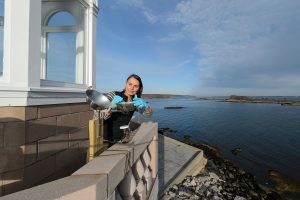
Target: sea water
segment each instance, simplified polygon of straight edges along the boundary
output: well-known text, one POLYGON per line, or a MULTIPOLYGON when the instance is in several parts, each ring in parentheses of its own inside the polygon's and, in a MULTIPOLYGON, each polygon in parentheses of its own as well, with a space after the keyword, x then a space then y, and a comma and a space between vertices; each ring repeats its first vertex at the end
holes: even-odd
POLYGON ((271 184, 271 180, 268 177, 268 170, 276 170, 280 172, 285 176, 299 183, 300 181, 300 106, 282 106, 278 104, 231 103, 177 98, 178 99, 153 99, 147 100, 153 109, 152 120, 157 121, 159 128, 170 128, 177 131, 172 137, 179 139, 185 135, 189 135, 191 141, 205 142, 218 148, 224 157, 229 159, 237 166, 255 175, 260 183, 266 184, 271 184), (182 106, 185 108, 179 109, 165 109, 166 106, 182 106), (235 148, 241 148, 241 153, 234 155, 231 150, 235 148))

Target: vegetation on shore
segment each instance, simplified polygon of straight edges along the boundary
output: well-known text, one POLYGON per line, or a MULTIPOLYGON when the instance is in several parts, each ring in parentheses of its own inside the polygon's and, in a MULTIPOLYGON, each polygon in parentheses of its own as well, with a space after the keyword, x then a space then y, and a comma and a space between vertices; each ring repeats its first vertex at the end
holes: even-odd
POLYGON ((181 95, 165 94, 143 94, 142 97, 146 99, 160 99, 175 98, 192 98, 195 96, 185 95, 181 95))
POLYGON ((285 105, 296 106, 300 106, 300 100, 296 99, 298 100, 287 98, 283 98, 277 99, 279 98, 265 97, 250 97, 246 96, 230 95, 229 98, 196 98, 196 100, 206 100, 224 102, 233 102, 252 103, 257 103, 276 104, 285 105))

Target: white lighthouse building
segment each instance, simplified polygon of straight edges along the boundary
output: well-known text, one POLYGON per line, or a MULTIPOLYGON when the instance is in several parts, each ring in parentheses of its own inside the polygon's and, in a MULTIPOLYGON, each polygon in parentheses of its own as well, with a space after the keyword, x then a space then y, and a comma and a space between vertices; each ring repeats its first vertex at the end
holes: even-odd
POLYGON ((86 155, 88 144, 88 120, 92 118, 92 111, 85 102, 85 91, 88 86, 95 86, 96 21, 98 13, 98 0, 0 0, 0 196, 5 195, 69 175, 86 163, 86 155))

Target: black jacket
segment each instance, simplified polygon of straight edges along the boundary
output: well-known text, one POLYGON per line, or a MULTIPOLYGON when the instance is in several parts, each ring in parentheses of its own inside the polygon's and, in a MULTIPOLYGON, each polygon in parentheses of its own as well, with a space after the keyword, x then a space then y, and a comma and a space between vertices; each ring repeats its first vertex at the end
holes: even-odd
MULTIPOLYGON (((126 113, 122 112, 113 112, 110 118, 104 121, 104 139, 106 139, 110 141, 117 141, 122 139, 123 135, 120 130, 120 126, 127 125, 128 125, 134 113, 134 111, 131 111, 126 113)), ((121 96, 124 100, 126 103, 128 99, 129 98, 125 95, 125 91, 119 92, 115 91, 117 92, 112 92, 107 95, 109 95, 113 98, 114 94, 115 95, 121 96)))

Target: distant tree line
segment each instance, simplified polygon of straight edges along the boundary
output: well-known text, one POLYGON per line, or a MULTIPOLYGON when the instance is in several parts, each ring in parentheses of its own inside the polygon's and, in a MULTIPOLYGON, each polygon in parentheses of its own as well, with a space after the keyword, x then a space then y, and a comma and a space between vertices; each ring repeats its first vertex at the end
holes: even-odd
POLYGON ((240 100, 245 101, 252 101, 255 99, 245 96, 231 95, 229 96, 229 100, 237 100, 242 101, 240 100))

